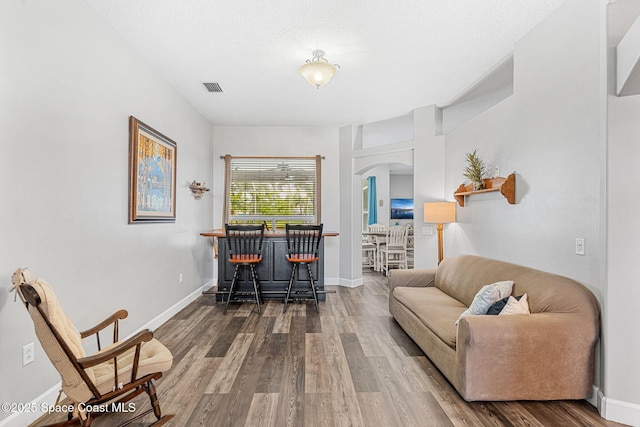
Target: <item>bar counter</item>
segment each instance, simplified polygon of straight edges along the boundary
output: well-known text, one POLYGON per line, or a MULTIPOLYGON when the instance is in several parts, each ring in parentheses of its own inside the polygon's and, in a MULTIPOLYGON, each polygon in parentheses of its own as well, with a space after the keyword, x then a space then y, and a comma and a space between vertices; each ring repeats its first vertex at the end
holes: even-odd
MULTIPOLYGON (((284 299, 289 280, 291 275, 292 267, 286 258, 287 250, 285 229, 274 231, 265 231, 262 249, 263 260, 258 264, 256 269, 260 282, 262 294, 265 299, 284 299)), ((224 292, 228 290, 232 280, 235 267, 228 261, 229 255, 225 231, 221 229, 216 229, 211 231, 200 233, 201 236, 214 238, 218 238, 218 292, 224 292)), ((335 237, 339 235, 337 232, 325 231, 319 247, 319 260, 312 265, 312 270, 319 292, 324 290, 324 237, 335 237)), ((310 287, 308 273, 306 268, 299 268, 297 280, 292 290, 292 294, 297 291, 306 291, 310 287)), ((238 288, 240 292, 250 291, 253 289, 248 272, 242 272, 238 288)), ((318 296, 319 300, 325 300, 325 293, 321 292, 318 296)), ((222 295, 216 294, 217 300, 221 300, 222 295)))
MULTIPOLYGON (((275 231, 269 231, 265 230, 264 235, 264 239, 275 238, 282 238, 286 239, 285 229, 279 229, 275 231)), ((201 236, 210 237, 226 238, 225 229, 213 229, 215 230, 200 233, 201 236)), ((339 235, 339 233, 330 231, 323 231, 323 237, 335 237, 339 235)))

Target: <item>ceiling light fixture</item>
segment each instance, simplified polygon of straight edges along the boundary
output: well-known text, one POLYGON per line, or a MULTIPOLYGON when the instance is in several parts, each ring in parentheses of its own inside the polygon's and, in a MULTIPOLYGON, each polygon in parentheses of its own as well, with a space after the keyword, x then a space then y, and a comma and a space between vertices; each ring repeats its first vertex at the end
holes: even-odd
POLYGON ((305 61, 307 62, 300 67, 299 72, 301 75, 309 84, 318 88, 328 83, 335 74, 340 65, 334 64, 330 64, 324 56, 324 51, 320 50, 315 50, 313 53, 313 58, 305 61))

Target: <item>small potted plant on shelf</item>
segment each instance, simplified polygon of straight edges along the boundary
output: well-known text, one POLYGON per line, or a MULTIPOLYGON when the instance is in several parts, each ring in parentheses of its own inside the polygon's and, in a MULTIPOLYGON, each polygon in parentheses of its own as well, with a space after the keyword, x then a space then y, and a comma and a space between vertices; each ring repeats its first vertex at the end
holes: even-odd
POLYGON ((482 159, 477 155, 477 148, 471 152, 466 154, 466 159, 467 165, 464 170, 464 176, 472 182, 474 190, 480 190, 484 188, 484 184, 483 177, 487 171, 486 165, 482 159))

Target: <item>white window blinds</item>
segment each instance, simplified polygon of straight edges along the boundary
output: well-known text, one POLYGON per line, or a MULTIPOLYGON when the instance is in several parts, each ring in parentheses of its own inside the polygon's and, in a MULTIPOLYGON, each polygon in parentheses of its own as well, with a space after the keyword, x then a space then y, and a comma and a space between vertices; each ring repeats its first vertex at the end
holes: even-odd
POLYGON ((279 227, 284 227, 284 223, 319 223, 320 219, 320 156, 308 157, 239 157, 225 156, 226 176, 225 222, 237 223, 266 222, 279 227))

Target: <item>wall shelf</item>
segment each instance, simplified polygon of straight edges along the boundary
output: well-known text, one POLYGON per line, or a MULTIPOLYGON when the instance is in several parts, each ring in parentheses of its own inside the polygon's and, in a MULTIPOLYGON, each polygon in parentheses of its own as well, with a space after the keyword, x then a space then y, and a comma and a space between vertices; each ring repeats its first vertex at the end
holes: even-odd
POLYGON ((507 200, 511 204, 515 204, 515 172, 504 178, 505 177, 485 178, 484 180, 485 188, 481 190, 473 190, 473 184, 461 184, 454 194, 454 197, 460 206, 464 208, 465 200, 465 196, 499 191, 507 200))

